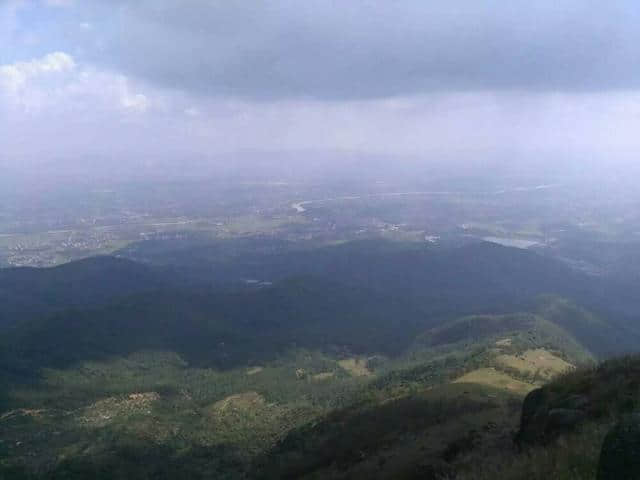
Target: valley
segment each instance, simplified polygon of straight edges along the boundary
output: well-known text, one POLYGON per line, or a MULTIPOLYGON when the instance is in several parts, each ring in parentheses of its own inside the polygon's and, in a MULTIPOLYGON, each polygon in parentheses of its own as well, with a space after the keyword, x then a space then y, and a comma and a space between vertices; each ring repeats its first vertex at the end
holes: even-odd
POLYGON ((640 480, 640 66, 640 7, 638 2, 479 1, 193 0, 0 0, 0 480, 640 480))
POLYGON ((518 455, 512 439, 518 430, 523 397, 559 377, 591 369, 602 357, 634 351, 640 332, 627 317, 637 301, 622 289, 602 291, 601 280, 533 252, 481 242, 450 248, 385 240, 367 240, 310 248, 266 238, 200 244, 185 250, 181 244, 149 242, 121 256, 133 258, 97 257, 46 269, 0 269, 0 290, 6 298, 0 311, 4 324, 0 338, 0 471, 12 478, 81 478, 109 471, 110 478, 157 478, 185 470, 193 478, 425 478, 463 478, 502 449, 518 455), (247 284, 246 278, 270 279, 247 284))
MULTIPOLYGON (((215 170, 199 178, 177 178, 159 183, 139 179, 106 183, 96 180, 60 185, 58 189, 44 188, 29 196, 29 184, 5 193, 0 199, 0 266, 53 266, 101 254, 119 255, 120 251, 145 242, 169 242, 187 246, 224 240, 269 237, 312 247, 375 237, 407 242, 457 245, 471 241, 482 240, 543 252, 593 274, 606 274, 622 265, 603 263, 588 252, 606 245, 610 249, 622 244, 637 253, 639 249, 637 203, 628 185, 620 185, 618 179, 602 179, 617 191, 605 205, 588 196, 586 189, 589 181, 573 173, 521 174, 474 172, 476 179, 452 177, 451 171, 433 169, 421 177, 389 172, 378 166, 362 178, 360 165, 341 173, 340 182, 303 171, 289 170, 286 162, 282 165, 270 164, 251 176, 215 170), (257 182, 254 177, 261 174, 267 178, 257 182)), ((345 157, 346 165, 354 160, 345 157)))

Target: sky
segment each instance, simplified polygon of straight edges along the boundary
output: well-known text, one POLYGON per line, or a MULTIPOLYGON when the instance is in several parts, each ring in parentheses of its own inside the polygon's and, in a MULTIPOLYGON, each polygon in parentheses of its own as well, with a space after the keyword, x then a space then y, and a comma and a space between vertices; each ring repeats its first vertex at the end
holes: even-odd
POLYGON ((115 165, 136 158, 207 156, 244 151, 345 151, 426 158, 504 155, 529 159, 593 158, 634 162, 640 143, 640 7, 637 1, 547 0, 377 0, 0 0, 0 168, 33 168, 43 161, 66 165, 95 156, 115 165))

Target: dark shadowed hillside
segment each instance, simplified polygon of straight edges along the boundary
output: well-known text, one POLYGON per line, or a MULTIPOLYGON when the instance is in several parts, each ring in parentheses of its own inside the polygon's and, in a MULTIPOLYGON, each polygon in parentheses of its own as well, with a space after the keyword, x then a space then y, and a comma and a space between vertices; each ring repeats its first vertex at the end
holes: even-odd
POLYGON ((198 246, 193 249, 167 246, 163 248, 153 242, 143 242, 129 248, 121 254, 142 261, 174 267, 195 281, 221 284, 240 283, 247 279, 274 281, 296 275, 310 275, 368 288, 406 299, 434 313, 449 312, 453 308, 469 312, 484 308, 492 310, 502 307, 510 308, 538 294, 555 294, 572 298, 593 308, 605 310, 627 320, 629 312, 635 311, 638 302, 633 283, 608 282, 572 269, 563 262, 539 255, 532 251, 507 247, 487 242, 474 242, 456 247, 435 247, 427 244, 395 242, 371 239, 318 248, 292 248, 285 243, 267 239, 234 242, 222 241, 198 246))
POLYGON ((130 297, 99 309, 65 311, 25 324, 11 332, 4 339, 5 367, 11 366, 37 369, 44 366, 64 366, 88 359, 96 359, 143 350, 168 350, 178 352, 191 362, 225 368, 274 358, 276 354, 294 346, 309 348, 328 348, 335 346, 358 352, 399 353, 421 329, 428 328, 433 320, 404 303, 365 289, 350 287, 311 278, 299 278, 285 281, 273 287, 234 293, 193 293, 164 290, 130 297))
POLYGON ((14 268, 0 269, 0 328, 14 324, 34 315, 72 307, 92 307, 126 295, 147 290, 152 290, 169 284, 169 276, 161 276, 150 267, 124 259, 105 256, 91 258, 47 269, 25 268, 14 268))
POLYGON ((89 259, 53 269, 13 269, 0 272, 14 326, 0 336, 0 433, 11 441, 0 448, 0 472, 20 478, 76 478, 119 475, 123 478, 171 478, 179 469, 199 478, 452 478, 502 451, 519 460, 513 438, 524 396, 560 374, 610 354, 633 349, 640 337, 630 319, 607 305, 619 306, 598 278, 579 273, 554 260, 526 251, 481 242, 448 249, 379 240, 284 252, 281 244, 227 246, 210 257, 152 266, 112 257, 89 259))

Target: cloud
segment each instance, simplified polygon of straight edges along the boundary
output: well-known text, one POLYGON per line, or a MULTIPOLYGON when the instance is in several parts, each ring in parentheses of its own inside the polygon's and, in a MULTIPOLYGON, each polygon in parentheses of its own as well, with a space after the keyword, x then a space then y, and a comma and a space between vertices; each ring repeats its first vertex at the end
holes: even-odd
POLYGON ((30 80, 35 78, 52 74, 68 72, 75 68, 75 63, 72 57, 63 52, 56 52, 45 55, 44 57, 25 62, 19 62, 12 64, 0 65, 0 84, 9 91, 14 92, 23 87, 30 80))
MULTIPOLYGON (((601 2, 594 0, 524 0, 498 1, 397 0, 391 1, 353 0, 346 2, 335 0, 275 0, 267 2, 247 2, 243 0, 87 0, 73 3, 73 8, 37 9, 30 3, 9 0, 12 7, 3 7, 14 31, 17 5, 23 5, 19 30, 23 36, 30 32, 44 44, 70 53, 86 62, 156 85, 211 97, 231 97, 257 100, 300 99, 342 100, 386 98, 441 92, 494 91, 594 92, 640 88, 640 4, 632 0, 601 2)), ((71 5, 68 0, 45 0, 60 5, 71 5)))
POLYGON ((0 140, 4 155, 82 156, 90 152, 126 157, 186 152, 205 155, 240 150, 342 150, 449 157, 456 152, 506 152, 506 156, 525 152, 552 151, 574 155, 590 152, 618 154, 638 151, 640 120, 640 7, 631 2, 489 0, 456 2, 404 0, 390 2, 321 0, 256 2, 237 0, 85 0, 73 3, 72 8, 42 8, 43 2, 12 1, 0 7, 0 40, 10 47, 0 52, 0 140), (29 36, 40 39, 37 44, 23 42, 29 36))
POLYGON ((152 100, 146 95, 137 90, 126 76, 96 69, 89 66, 79 66, 70 54, 63 52, 54 52, 32 60, 0 65, 0 97, 2 110, 9 111, 15 118, 26 114, 30 116, 36 113, 42 116, 50 115, 54 116, 72 112, 77 115, 99 117, 108 112, 145 112, 151 108, 152 100))
POLYGON ((341 150, 439 157, 505 154, 514 155, 554 151, 574 155, 585 152, 614 155, 637 151, 640 145, 636 132, 640 127, 640 92, 579 93, 522 92, 512 91, 434 92, 383 99, 335 100, 317 99, 283 99, 256 102, 248 99, 208 97, 160 87, 81 62, 67 53, 56 52, 28 61, 0 66, 0 128, 4 153, 38 155, 42 153, 73 156, 107 152, 129 158, 133 155, 166 155, 172 152, 204 155, 241 150, 341 150))
POLYGON ((101 8, 105 2, 88 1, 94 17, 117 19, 117 23, 106 29, 104 48, 94 55, 91 61, 102 62, 154 83, 208 95, 259 99, 298 98, 341 99, 383 98, 441 91, 515 90, 548 91, 595 91, 640 87, 640 5, 632 0, 605 2, 578 0, 447 1, 401 0, 394 1, 282 0, 249 3, 243 0, 116 0, 101 8))

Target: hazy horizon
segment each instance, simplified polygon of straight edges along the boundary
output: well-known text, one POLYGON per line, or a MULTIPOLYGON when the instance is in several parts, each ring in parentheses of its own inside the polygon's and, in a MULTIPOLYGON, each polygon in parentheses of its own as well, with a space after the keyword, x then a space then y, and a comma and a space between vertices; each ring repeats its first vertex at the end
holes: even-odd
POLYGON ((604 169, 633 166, 640 142, 637 131, 640 126, 640 35, 635 27, 640 8, 631 0, 609 3, 568 1, 457 3, 405 0, 393 3, 313 1, 302 4, 285 0, 250 6, 241 1, 124 1, 6 0, 0 6, 0 170, 18 176, 38 174, 42 169, 96 172, 117 177, 128 170, 144 174, 146 165, 168 164, 180 170, 184 162, 196 158, 201 163, 221 164, 236 153, 240 163, 260 152, 323 152, 327 163, 340 163, 325 152, 352 152, 401 162, 403 158, 418 159, 421 164, 450 164, 462 172, 466 166, 512 164, 530 167, 584 162, 590 168, 604 169))

